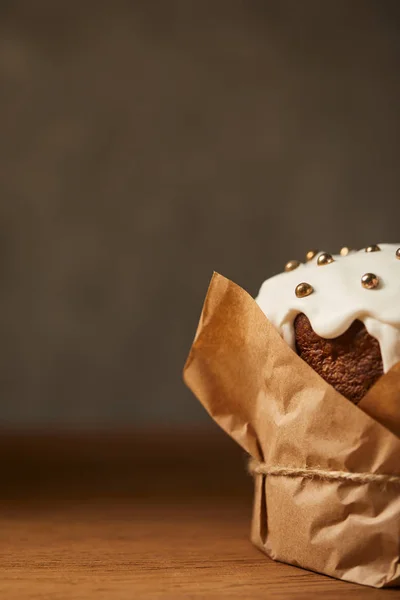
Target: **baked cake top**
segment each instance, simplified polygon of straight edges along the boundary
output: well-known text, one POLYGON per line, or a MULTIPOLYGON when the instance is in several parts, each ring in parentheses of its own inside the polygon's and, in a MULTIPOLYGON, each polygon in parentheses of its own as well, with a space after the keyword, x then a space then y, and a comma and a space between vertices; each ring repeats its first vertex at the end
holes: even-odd
POLYGON ((262 285, 256 300, 267 317, 275 326, 290 346, 295 348, 294 319, 300 313, 304 313, 308 318, 315 333, 324 338, 335 338, 344 333, 356 319, 363 322, 369 334, 376 338, 379 343, 385 372, 400 360, 400 244, 379 244, 355 251, 344 248, 339 255, 331 255, 325 252, 309 251, 307 262, 290 261, 286 266, 284 272, 268 279, 262 285))

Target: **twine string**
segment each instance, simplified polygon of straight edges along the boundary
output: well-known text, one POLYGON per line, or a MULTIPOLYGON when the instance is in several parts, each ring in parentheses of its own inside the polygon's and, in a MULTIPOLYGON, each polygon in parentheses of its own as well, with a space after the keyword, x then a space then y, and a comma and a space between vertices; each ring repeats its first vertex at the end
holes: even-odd
POLYGON ((298 477, 310 479, 317 479, 327 481, 342 481, 360 484, 364 484, 373 483, 387 485, 400 485, 400 475, 393 475, 364 472, 364 473, 329 470, 318 468, 302 468, 286 466, 270 466, 263 462, 260 462, 251 457, 248 466, 249 473, 253 475, 260 474, 268 476, 298 477))

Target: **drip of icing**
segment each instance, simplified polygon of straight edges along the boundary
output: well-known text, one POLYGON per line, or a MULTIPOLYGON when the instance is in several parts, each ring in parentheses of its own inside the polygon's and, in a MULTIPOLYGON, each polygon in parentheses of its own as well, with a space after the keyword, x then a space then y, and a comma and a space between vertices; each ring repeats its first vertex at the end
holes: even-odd
POLYGON ((262 284, 256 301, 267 317, 280 332, 285 341, 294 349, 295 339, 293 323, 297 314, 304 313, 308 318, 314 331, 322 338, 334 338, 345 332, 356 318, 363 322, 369 334, 378 339, 385 373, 400 360, 400 261, 396 256, 396 251, 400 244, 379 244, 381 251, 369 252, 363 250, 352 252, 345 256, 333 255, 334 262, 324 265, 317 265, 318 254, 310 261, 292 271, 284 272, 268 279, 262 284), (379 277, 379 286, 375 289, 365 289, 361 284, 361 278, 366 273, 373 273, 379 277), (295 297, 295 288, 301 282, 308 282, 314 289, 314 293, 302 298, 295 297))
POLYGON ((377 321, 379 320, 366 317, 364 320, 364 324, 369 334, 377 339, 378 339, 380 346, 384 372, 386 372, 400 360, 400 329, 391 325, 377 321))

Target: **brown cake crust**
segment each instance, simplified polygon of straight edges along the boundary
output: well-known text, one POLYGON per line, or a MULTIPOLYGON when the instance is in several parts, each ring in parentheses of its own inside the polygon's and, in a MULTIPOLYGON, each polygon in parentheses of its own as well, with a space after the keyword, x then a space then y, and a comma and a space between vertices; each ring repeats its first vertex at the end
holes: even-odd
POLYGON ((294 323, 296 350, 299 356, 309 364, 321 377, 352 402, 358 403, 368 390, 383 373, 382 358, 378 341, 369 334, 361 321, 355 320, 346 332, 338 337, 331 339, 326 339, 319 336, 313 331, 310 321, 305 314, 302 313, 296 316, 294 323))

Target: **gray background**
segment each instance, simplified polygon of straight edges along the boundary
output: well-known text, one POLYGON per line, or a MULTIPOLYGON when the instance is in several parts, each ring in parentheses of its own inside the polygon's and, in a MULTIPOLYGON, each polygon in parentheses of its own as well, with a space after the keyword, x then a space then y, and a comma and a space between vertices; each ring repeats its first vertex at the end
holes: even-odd
POLYGON ((1 189, 0 218, 0 423, 4 426, 139 426, 208 422, 207 416, 181 382, 181 370, 193 336, 212 269, 219 271, 255 294, 262 280, 280 270, 288 258, 301 258, 310 246, 334 252, 344 243, 357 247, 380 241, 400 241, 399 210, 400 3, 393 1, 178 1, 164 2, 39 0, 0 3, 0 177, 1 189))

